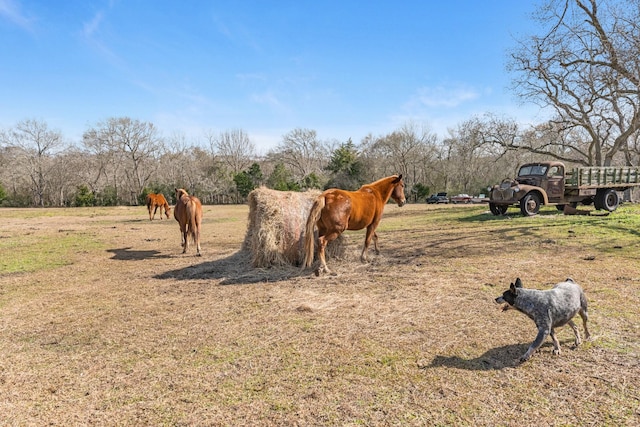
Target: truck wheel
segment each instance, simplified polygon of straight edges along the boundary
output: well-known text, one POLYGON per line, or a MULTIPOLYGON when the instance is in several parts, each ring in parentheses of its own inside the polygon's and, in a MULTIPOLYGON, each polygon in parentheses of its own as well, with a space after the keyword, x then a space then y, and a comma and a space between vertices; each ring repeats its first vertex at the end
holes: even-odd
POLYGON ((535 193, 529 193, 522 198, 520 202, 520 207, 521 211, 524 216, 531 216, 535 215, 539 212, 541 204, 540 197, 535 193))
POLYGON ((601 210, 605 210, 609 212, 615 211, 619 205, 619 197, 617 193, 614 189, 599 189, 596 194, 594 202, 595 208, 601 210))
POLYGON ((509 206, 503 205, 498 205, 491 203, 489 205, 490 211, 491 211, 493 215, 498 216, 505 215, 507 211, 508 207, 509 206))

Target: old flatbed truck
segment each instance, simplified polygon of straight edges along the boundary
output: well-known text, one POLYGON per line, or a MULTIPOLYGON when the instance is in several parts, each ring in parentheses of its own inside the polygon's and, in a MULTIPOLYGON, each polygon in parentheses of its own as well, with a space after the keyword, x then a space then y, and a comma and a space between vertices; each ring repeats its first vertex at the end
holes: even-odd
POLYGON ((582 167, 566 170, 564 163, 553 161, 547 162, 530 163, 520 166, 516 179, 506 179, 501 183, 489 188, 489 205, 491 212, 495 215, 504 215, 510 205, 519 206, 521 213, 526 216, 536 215, 542 205, 555 205, 559 210, 563 210, 566 204, 575 208, 578 204, 589 205, 593 203, 596 209, 612 212, 618 207, 620 202, 618 191, 623 191, 633 187, 640 186, 640 167, 582 167))

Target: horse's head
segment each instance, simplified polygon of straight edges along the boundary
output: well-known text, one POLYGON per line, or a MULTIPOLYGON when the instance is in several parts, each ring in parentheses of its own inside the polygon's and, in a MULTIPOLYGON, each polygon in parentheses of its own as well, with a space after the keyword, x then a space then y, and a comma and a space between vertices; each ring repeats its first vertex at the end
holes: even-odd
POLYGON ((177 188, 175 189, 176 201, 178 201, 180 200, 182 196, 188 196, 188 195, 187 191, 181 188, 179 189, 177 188))
POLYGON ((391 194, 391 198, 396 202, 399 207, 403 207, 406 202, 406 199, 404 191, 404 182, 402 178, 402 174, 398 175, 392 182, 394 185, 394 187, 391 194))

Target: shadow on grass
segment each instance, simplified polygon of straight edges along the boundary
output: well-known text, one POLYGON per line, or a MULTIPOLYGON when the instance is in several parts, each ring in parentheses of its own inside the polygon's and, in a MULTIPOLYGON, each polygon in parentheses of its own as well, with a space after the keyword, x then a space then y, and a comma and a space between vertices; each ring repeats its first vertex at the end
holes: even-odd
POLYGON ((162 255, 160 251, 154 250, 132 250, 131 247, 126 247, 124 248, 110 249, 106 251, 114 254, 111 258, 115 260, 137 261, 149 259, 154 258, 169 258, 169 255, 162 255))
POLYGON ((436 356, 430 364, 425 368, 446 367, 468 370, 482 371, 497 370, 514 367, 521 365, 519 359, 526 351, 530 344, 515 344, 496 348, 490 350, 478 357, 470 359, 466 359, 456 356, 436 356))
POLYGON ((185 280, 220 280, 219 285, 253 284, 258 283, 285 281, 295 277, 308 276, 309 272, 302 272, 299 267, 289 266, 280 266, 269 268, 252 268, 249 254, 243 251, 239 251, 225 258, 206 262, 174 270, 167 271, 157 275, 153 278, 162 279, 185 280))

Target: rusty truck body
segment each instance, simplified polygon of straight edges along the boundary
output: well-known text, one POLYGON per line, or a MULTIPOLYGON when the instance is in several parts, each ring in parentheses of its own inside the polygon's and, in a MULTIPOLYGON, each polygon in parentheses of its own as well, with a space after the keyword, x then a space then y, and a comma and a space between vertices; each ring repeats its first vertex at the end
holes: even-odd
POLYGON ((619 206, 620 200, 618 192, 634 187, 640 186, 640 167, 580 167, 567 170, 562 162, 550 161, 524 164, 520 166, 516 179, 506 179, 501 183, 489 188, 489 205, 491 212, 495 215, 505 215, 509 206, 518 206, 523 215, 528 216, 536 215, 542 205, 555 205, 561 211, 566 204, 575 207, 579 204, 589 205, 593 204, 596 209, 612 212, 619 206))

